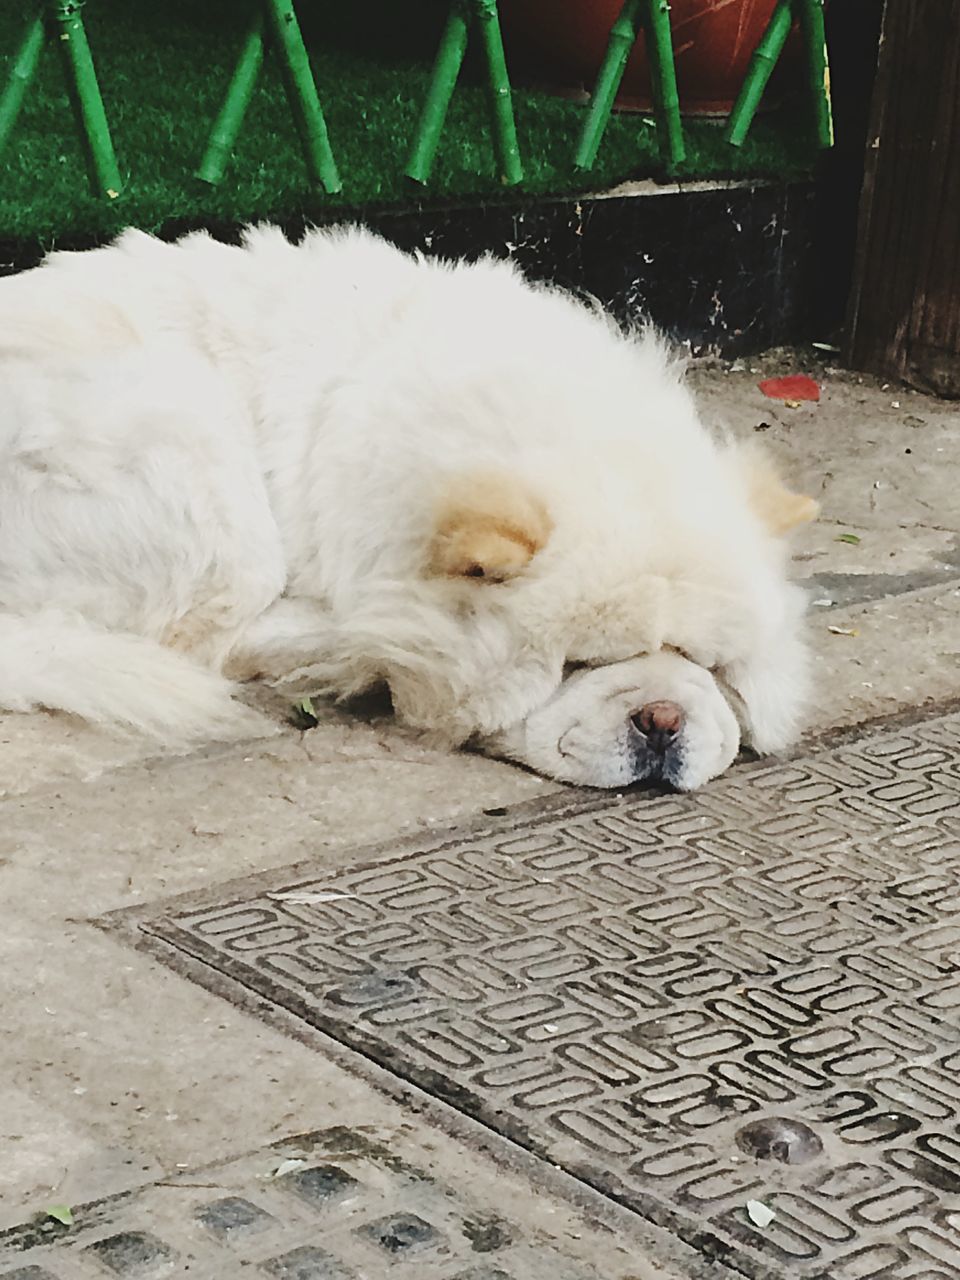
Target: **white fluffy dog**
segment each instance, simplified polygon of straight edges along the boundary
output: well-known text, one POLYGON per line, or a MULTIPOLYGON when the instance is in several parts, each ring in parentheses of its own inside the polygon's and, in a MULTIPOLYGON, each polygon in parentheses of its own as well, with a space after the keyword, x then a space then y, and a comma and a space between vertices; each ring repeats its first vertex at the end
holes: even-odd
POLYGON ((784 531, 816 513, 813 501, 787 492, 761 457, 708 434, 659 341, 649 333, 624 334, 597 309, 550 288, 530 286, 505 263, 446 264, 410 257, 362 230, 313 232, 296 248, 275 228, 259 228, 234 248, 197 233, 171 246, 131 230, 105 250, 51 256, 41 268, 0 281, 0 707, 20 712, 41 706, 148 733, 171 745, 249 731, 255 713, 234 699, 235 681, 259 677, 290 689, 348 696, 385 681, 401 722, 571 782, 614 788, 648 777, 690 790, 726 769, 744 739, 762 753, 786 746, 797 732, 806 683, 801 593, 787 582, 784 531))

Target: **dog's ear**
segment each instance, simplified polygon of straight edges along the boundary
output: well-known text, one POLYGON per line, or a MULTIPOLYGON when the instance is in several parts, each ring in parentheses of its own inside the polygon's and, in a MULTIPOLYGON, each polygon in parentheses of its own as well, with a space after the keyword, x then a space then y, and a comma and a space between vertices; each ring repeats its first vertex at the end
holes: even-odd
POLYGON ((798 525, 812 521, 819 515, 819 504, 811 497, 793 492, 784 485, 774 464, 761 450, 746 445, 738 450, 739 457, 747 482, 750 505, 769 530, 776 535, 784 535, 798 525))
POLYGON ((523 483, 504 473, 492 472, 474 472, 450 478, 441 493, 427 559, 428 572, 437 575, 499 582, 517 575, 546 543, 552 530, 552 522, 544 505, 523 483))

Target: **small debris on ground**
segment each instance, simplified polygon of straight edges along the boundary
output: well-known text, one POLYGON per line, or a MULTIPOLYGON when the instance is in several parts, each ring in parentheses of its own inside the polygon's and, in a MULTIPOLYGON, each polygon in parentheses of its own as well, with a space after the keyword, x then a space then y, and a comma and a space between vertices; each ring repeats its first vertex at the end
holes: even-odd
POLYGON ((767 379, 758 383, 759 389, 767 398, 782 400, 793 408, 802 401, 820 401, 820 386, 815 380, 806 375, 789 375, 784 377, 767 379))
POLYGON ((63 1205, 54 1205, 45 1209, 43 1212, 44 1217, 55 1220, 63 1225, 68 1226, 73 1225, 74 1220, 72 1212, 69 1206, 63 1205))
POLYGON ((316 713, 311 699, 307 697, 293 704, 290 714, 291 723, 297 728, 304 731, 314 728, 319 724, 319 718, 316 713))
POLYGON ((775 1220, 776 1214, 765 1204, 756 1200, 747 1200, 746 1209, 749 1219, 762 1230, 768 1226, 775 1220))

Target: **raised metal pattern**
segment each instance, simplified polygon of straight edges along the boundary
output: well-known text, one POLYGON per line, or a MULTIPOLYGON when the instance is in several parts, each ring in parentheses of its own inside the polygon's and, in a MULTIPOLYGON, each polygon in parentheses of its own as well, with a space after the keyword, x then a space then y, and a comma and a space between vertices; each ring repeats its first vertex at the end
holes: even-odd
POLYGON ((171 909, 141 924, 156 938, 196 957, 638 1211, 733 1270, 755 1277, 827 1277, 831 1280, 945 1280, 960 1273, 960 716, 950 716, 804 759, 738 771, 693 797, 626 796, 493 835, 447 841, 336 872, 249 882, 249 889, 171 909), (759 1226, 746 1206, 757 1199, 776 1215, 759 1226))
POLYGON ((259 1280, 358 1280, 395 1276, 397 1280, 597 1280, 609 1280, 590 1267, 571 1260, 555 1247, 563 1238, 562 1217, 553 1238, 540 1230, 534 1239, 517 1221, 484 1212, 431 1173, 398 1155, 402 1142, 382 1143, 363 1133, 343 1128, 301 1135, 262 1151, 76 1209, 72 1227, 42 1219, 0 1234, 0 1280, 159 1280, 174 1277, 202 1280, 235 1280, 244 1274, 259 1280))

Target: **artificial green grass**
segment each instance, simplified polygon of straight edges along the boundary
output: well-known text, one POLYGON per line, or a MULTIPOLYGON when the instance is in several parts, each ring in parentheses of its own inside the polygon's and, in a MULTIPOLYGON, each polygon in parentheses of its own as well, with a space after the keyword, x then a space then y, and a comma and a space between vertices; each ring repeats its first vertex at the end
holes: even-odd
MULTIPOLYGON (((104 236, 131 224, 155 231, 172 222, 223 223, 262 219, 325 218, 335 209, 505 196, 494 167, 485 93, 475 68, 468 65, 454 97, 429 188, 419 188, 402 176, 446 8, 445 0, 365 0, 300 0, 298 7, 344 189, 332 198, 310 184, 276 65, 268 57, 233 158, 221 185, 213 189, 192 178, 225 91, 251 9, 239 0, 90 0, 83 12, 124 182, 123 196, 112 203, 90 194, 57 49, 49 43, 0 167, 0 238, 51 242, 63 236, 104 236)), ((631 113, 611 118, 594 170, 586 175, 574 171, 572 156, 585 107, 521 87, 514 96, 525 178, 519 192, 541 195, 595 190, 627 179, 662 174, 652 121, 631 113)), ((686 122, 689 159, 677 177, 797 176, 810 172, 816 154, 805 120, 781 116, 758 119, 745 146, 737 151, 725 145, 719 125, 702 121, 686 122)), ((0 87, 23 33, 25 6, 4 6, 0 14, 0 87)))

